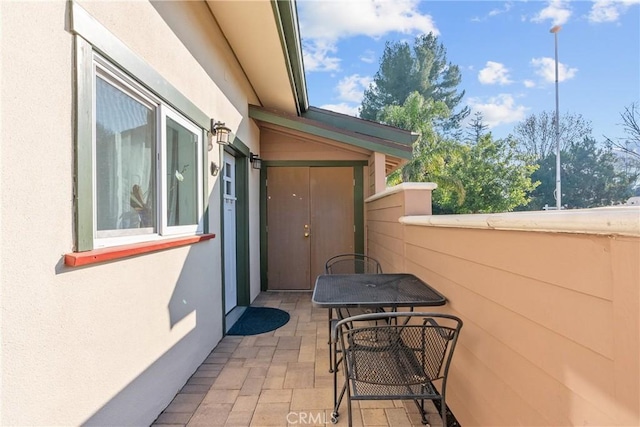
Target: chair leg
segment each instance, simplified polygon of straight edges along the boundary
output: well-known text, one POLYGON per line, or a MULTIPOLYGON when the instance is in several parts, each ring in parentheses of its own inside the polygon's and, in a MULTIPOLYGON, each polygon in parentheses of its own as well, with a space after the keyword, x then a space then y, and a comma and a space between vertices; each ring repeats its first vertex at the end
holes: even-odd
MULTIPOLYGON (((428 423, 427 416, 424 405, 424 399, 415 399, 413 400, 417 408, 420 413, 422 421, 422 424, 427 425, 428 423)), ((447 426, 442 426, 445 427, 447 426)))
POLYGON ((347 401, 348 405, 347 407, 348 415, 348 427, 352 427, 352 405, 350 392, 350 388, 349 383, 347 378, 345 382, 347 397, 347 401))
POLYGON ((441 404, 441 415, 443 426, 443 427, 447 427, 447 408, 445 400, 444 395, 442 395, 441 404))
POLYGON ((333 411, 331 415, 331 420, 333 424, 336 424, 338 420, 339 415, 339 408, 340 406, 348 385, 346 382, 345 384, 341 390, 339 397, 338 398, 337 391, 337 384, 334 383, 334 407, 333 411))
POLYGON ((337 418, 338 414, 338 401, 337 380, 337 373, 334 369, 333 374, 333 393, 334 411, 333 415, 337 418))
POLYGON ((334 345, 331 340, 332 336, 332 329, 331 327, 333 318, 332 313, 333 309, 329 308, 328 311, 328 333, 329 339, 328 337, 329 353, 329 371, 330 373, 334 372, 334 363, 335 365, 334 358, 334 345))
POLYGON ((338 388, 337 381, 337 370, 333 372, 334 391, 334 395, 333 393, 334 401, 334 414, 336 417, 339 415, 338 410, 344 396, 345 392, 345 387, 343 387, 341 391, 339 396, 338 397, 337 386, 338 388))

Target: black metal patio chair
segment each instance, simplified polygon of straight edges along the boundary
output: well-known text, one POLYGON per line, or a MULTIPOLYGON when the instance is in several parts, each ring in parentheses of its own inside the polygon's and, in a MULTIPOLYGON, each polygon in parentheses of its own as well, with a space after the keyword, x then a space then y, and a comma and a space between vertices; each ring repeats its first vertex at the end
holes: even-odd
POLYGON ((328 259, 325 264, 325 270, 326 274, 379 274, 383 272, 379 261, 367 255, 355 253, 350 253, 348 254, 339 254, 328 259))
MULTIPOLYGON (((325 264, 325 274, 382 274, 382 269, 380 262, 369 256, 357 253, 344 253, 332 257, 327 260, 325 264)), ((343 309, 338 309, 335 317, 332 309, 329 309, 328 317, 328 322, 329 336, 331 336, 331 332, 336 323, 339 319, 369 312, 362 309, 351 309, 345 308, 343 309)), ((337 368, 339 362, 337 356, 337 349, 330 339, 329 341, 329 372, 334 372, 337 368)))
POLYGON ((419 409, 423 425, 428 423, 424 400, 439 401, 440 413, 443 425, 447 427, 447 411, 446 400, 447 378, 453 354, 463 322, 455 316, 444 314, 416 312, 390 312, 359 315, 340 320, 332 332, 332 340, 339 343, 342 354, 345 381, 339 396, 337 394, 337 383, 334 382, 334 409, 331 422, 336 423, 339 416, 339 408, 345 393, 347 397, 348 413, 348 426, 352 425, 352 400, 413 400, 419 409))

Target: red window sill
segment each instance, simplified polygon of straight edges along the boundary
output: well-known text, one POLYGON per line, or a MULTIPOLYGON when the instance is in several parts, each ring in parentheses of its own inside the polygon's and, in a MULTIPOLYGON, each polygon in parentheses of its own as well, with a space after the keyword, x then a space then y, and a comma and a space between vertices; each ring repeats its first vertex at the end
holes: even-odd
POLYGON ((100 263, 129 257, 163 250, 188 245, 205 241, 215 238, 215 234, 205 234, 201 235, 164 240, 157 242, 147 242, 100 249, 83 252, 77 252, 65 254, 64 259, 65 265, 71 267, 77 267, 100 263))

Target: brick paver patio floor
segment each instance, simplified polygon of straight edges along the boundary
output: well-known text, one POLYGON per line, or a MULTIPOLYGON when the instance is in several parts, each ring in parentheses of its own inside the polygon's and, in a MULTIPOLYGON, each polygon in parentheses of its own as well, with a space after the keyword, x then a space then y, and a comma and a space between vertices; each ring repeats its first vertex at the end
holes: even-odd
MULTIPOLYGON (((288 323, 275 331, 253 336, 225 336, 152 425, 157 427, 180 426, 196 427, 201 426, 322 426, 331 425, 333 381, 328 369, 328 345, 327 310, 313 307, 310 292, 262 292, 252 305, 278 308, 288 311, 291 317, 288 323)), ((369 402, 354 402, 353 425, 358 426, 422 426, 420 415, 412 401, 373 401, 369 402)), ((430 401, 429 421, 433 427, 443 425, 430 401)), ((338 425, 347 426, 346 397, 341 405, 338 425)), ((338 373, 339 385, 343 380, 342 372, 338 373)))

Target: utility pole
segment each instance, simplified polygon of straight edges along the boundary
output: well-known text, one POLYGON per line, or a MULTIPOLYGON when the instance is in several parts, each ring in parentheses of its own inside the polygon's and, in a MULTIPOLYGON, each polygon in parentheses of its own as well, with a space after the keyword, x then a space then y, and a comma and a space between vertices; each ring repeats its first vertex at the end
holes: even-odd
POLYGON ((555 48, 555 102, 556 106, 555 115, 555 128, 556 150, 556 187, 555 191, 556 207, 559 211, 562 207, 561 198, 562 197, 561 188, 561 171, 560 148, 559 117, 559 89, 558 82, 559 84, 558 71, 558 33, 561 29, 561 26, 557 25, 550 29, 550 32, 554 34, 555 48))

